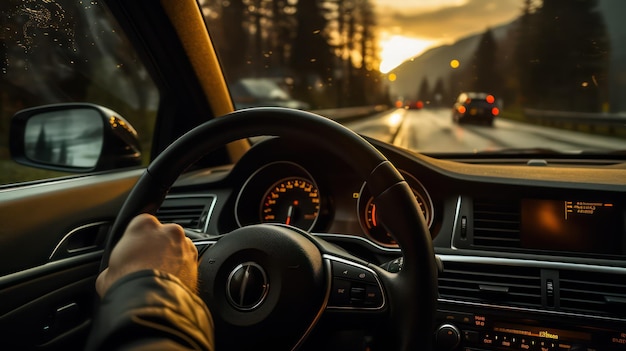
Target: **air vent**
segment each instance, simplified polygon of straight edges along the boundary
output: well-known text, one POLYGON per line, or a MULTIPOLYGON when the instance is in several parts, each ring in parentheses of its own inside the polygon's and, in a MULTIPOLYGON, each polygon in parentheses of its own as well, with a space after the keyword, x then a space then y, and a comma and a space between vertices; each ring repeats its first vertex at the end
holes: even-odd
POLYGON ((626 317, 626 274, 573 271, 566 270, 560 272, 560 308, 564 311, 599 314, 609 316, 626 317))
POLYGON ((541 283, 540 272, 539 268, 495 265, 455 262, 444 262, 444 269, 439 276, 439 292, 440 298, 477 302, 482 302, 503 305, 530 307, 541 307, 541 283))
POLYGON ((188 197, 184 196, 172 196, 166 198, 156 214, 156 216, 162 223, 176 223, 186 228, 205 230, 207 221, 214 202, 214 196, 192 196, 188 197))
POLYGON ((521 243, 520 238, 520 207, 518 202, 478 200, 474 202, 473 245, 496 248, 519 248, 521 243))

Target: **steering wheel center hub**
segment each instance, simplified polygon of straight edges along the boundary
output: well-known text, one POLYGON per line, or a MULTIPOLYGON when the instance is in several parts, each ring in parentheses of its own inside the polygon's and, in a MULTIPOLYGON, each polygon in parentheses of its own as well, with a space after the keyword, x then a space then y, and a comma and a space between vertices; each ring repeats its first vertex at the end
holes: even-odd
POLYGON ((241 336, 245 329, 246 338, 257 347, 259 340, 267 339, 267 335, 279 333, 276 337, 284 338, 287 345, 294 345, 298 340, 290 340, 284 335, 302 335, 314 322, 320 311, 324 309, 328 288, 328 272, 324 267, 322 255, 316 245, 297 229, 280 225, 263 224, 240 228, 224 236, 202 255, 200 260, 199 279, 200 296, 206 301, 213 315, 216 331, 221 340, 235 340, 241 346, 241 336), (276 325, 284 326, 277 332, 276 325))
POLYGON ((269 287, 269 282, 265 270, 257 263, 249 261, 238 265, 229 275, 226 288, 229 301, 234 307, 242 311, 252 310, 262 304, 266 297, 269 287))

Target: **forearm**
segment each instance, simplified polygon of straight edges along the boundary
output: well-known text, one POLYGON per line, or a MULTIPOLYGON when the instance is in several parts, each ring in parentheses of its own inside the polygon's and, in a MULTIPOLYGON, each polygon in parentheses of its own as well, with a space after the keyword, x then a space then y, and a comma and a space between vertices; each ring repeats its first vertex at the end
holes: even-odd
POLYGON ((210 313, 199 297, 185 287, 179 280, 168 274, 147 270, 134 273, 120 279, 108 291, 102 300, 100 308, 96 316, 87 347, 88 350, 147 349, 192 350, 214 350, 213 325, 210 313))

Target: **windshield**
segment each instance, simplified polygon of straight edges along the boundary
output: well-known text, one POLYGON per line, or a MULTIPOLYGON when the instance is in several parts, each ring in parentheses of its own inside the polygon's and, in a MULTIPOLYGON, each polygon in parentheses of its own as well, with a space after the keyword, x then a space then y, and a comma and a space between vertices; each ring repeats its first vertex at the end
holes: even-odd
POLYGON ((626 125, 626 46, 626 27, 620 17, 626 12, 626 2, 619 0, 327 0, 308 1, 287 0, 199 0, 226 75, 236 108, 259 106, 287 106, 314 111, 343 123, 359 133, 415 151, 427 153, 573 153, 588 152, 608 154, 625 149, 626 125))

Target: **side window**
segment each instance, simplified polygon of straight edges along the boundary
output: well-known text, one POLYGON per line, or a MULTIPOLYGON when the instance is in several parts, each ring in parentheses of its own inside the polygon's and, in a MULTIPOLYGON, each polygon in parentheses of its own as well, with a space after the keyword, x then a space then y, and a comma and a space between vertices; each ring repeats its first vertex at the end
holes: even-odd
POLYGON ((100 105, 116 112, 128 121, 137 132, 141 146, 144 164, 148 163, 159 96, 156 87, 127 39, 103 3, 93 0, 86 1, 64 0, 3 0, 0 4, 0 22, 2 30, 0 37, 0 186, 9 184, 68 175, 68 173, 42 170, 17 164, 12 160, 9 150, 11 116, 22 109, 55 103, 84 102, 100 105))

